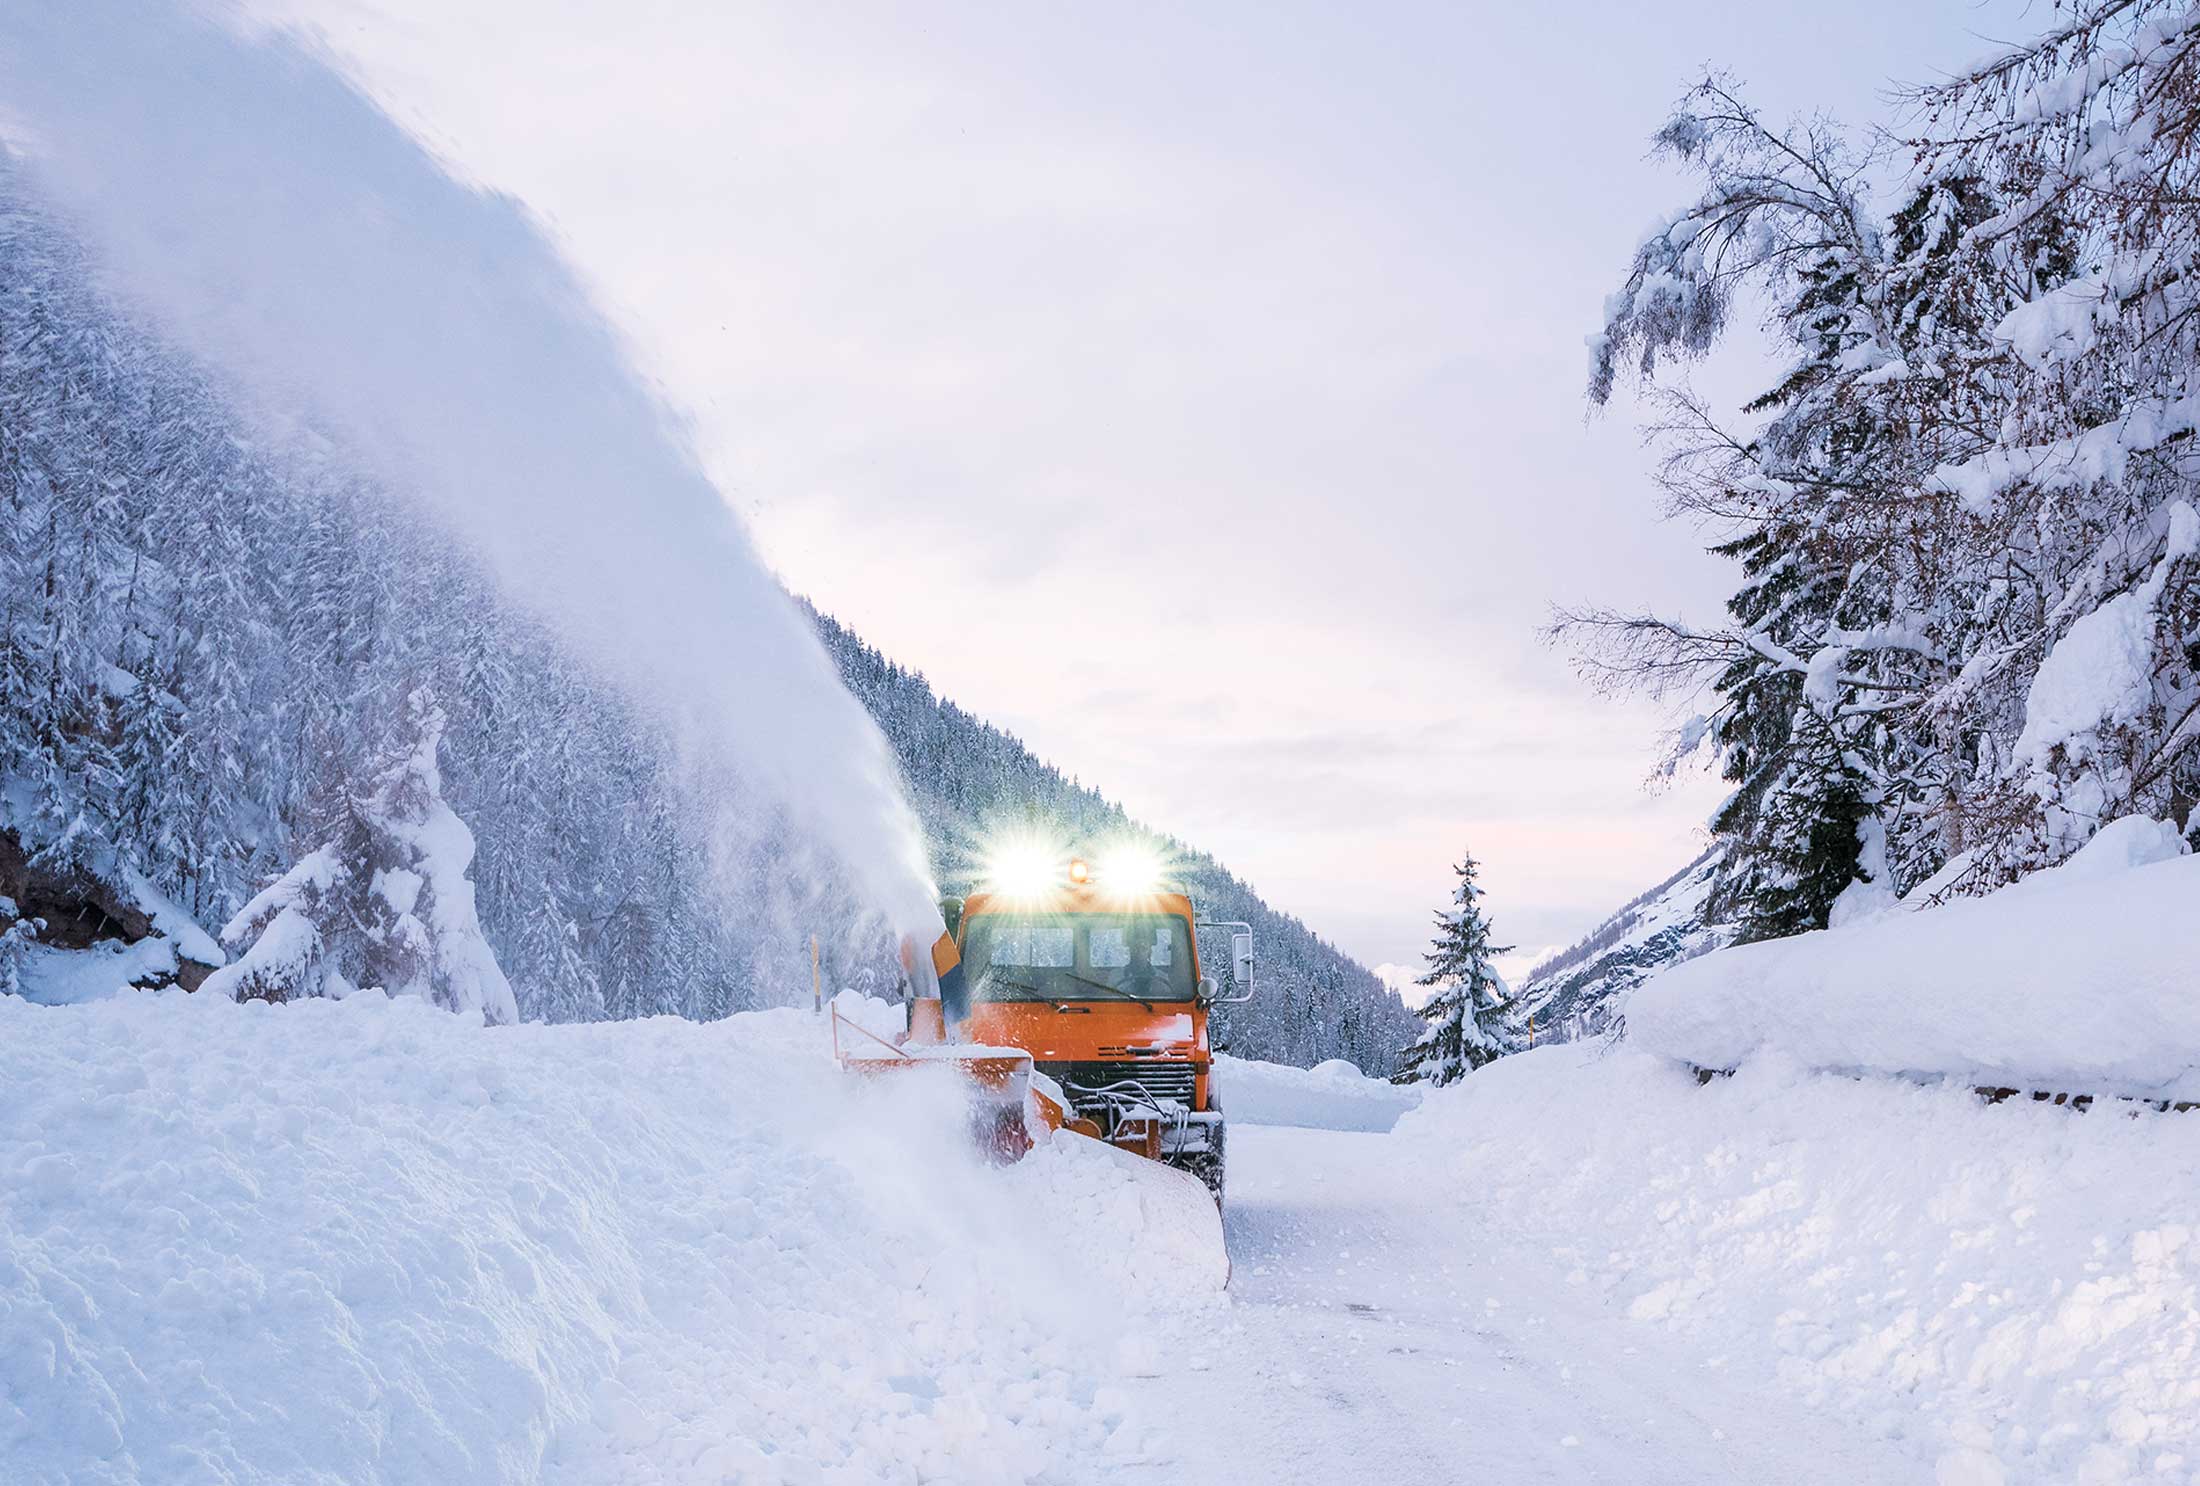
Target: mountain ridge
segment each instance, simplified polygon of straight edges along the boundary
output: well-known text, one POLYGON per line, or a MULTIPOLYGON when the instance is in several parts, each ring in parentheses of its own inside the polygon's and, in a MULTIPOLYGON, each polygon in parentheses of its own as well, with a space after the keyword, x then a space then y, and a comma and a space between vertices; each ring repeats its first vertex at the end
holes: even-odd
POLYGON ((1724 946, 1733 939, 1735 928, 1709 920, 1707 905, 1722 862, 1721 849, 1714 844, 1677 871, 1616 910, 1582 938, 1536 965, 1521 981, 1500 1015, 1500 1033, 1512 1047, 1571 1041, 1602 1034, 1617 1025, 1625 996, 1657 971, 1724 946))

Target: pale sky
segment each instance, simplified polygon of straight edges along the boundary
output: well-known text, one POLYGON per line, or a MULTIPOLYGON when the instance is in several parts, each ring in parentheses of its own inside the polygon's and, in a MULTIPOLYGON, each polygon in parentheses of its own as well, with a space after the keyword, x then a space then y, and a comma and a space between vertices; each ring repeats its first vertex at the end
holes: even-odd
POLYGON ((1767 110, 1878 118, 1887 85, 1959 66, 2049 14, 2017 3, 1573 5, 723 4, 677 0, 249 0, 255 12, 320 28, 364 85, 471 177, 522 198, 551 225, 676 405, 690 411, 711 470, 786 580, 956 701, 1151 823, 1212 852, 1365 963, 1417 962, 1463 846, 1477 853, 1499 934, 1530 952, 1565 942, 1694 854, 1720 787, 1706 777, 1645 791, 1668 717, 1593 697, 1536 635, 1552 603, 1646 604, 1713 615, 1732 582, 1692 530, 1662 522, 1630 411, 1584 419, 1585 340, 1641 233, 1686 200, 1687 183, 1645 157, 1648 137, 1705 61, 1736 71, 1767 110))

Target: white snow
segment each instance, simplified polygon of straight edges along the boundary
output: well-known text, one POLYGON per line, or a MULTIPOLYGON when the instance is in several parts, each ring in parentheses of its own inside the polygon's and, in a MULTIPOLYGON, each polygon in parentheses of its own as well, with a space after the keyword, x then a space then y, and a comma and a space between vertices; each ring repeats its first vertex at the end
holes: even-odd
POLYGON ((2102 827, 2079 851, 2052 870, 2034 875, 2005 891, 2026 894, 2064 884, 2110 877, 2132 869, 2175 860, 2188 854, 2191 848, 2173 823, 2135 815, 2121 818, 2102 827))
MULTIPOLYGON (((876 1038, 890 1041, 908 1030, 908 1013, 903 1004, 849 990, 841 990, 828 1001, 829 1009, 843 1021, 876 1038)), ((843 1032, 841 1047, 843 1053, 865 1051, 862 1036, 850 1037, 843 1032)))
POLYGON ((1233 1124, 1289 1126, 1350 1131, 1389 1131, 1401 1116, 1419 1104, 1423 1093, 1417 1086, 1400 1086, 1370 1078, 1346 1060, 1329 1060, 1309 1070, 1218 1054, 1215 1060, 1215 1074, 1225 1117, 1233 1124))
POLYGON ((2011 311, 1994 330, 1994 337, 2009 344, 2028 365, 2038 368, 2080 359, 2097 344, 2102 327, 2112 326, 2121 312, 2103 275, 2097 273, 2069 280, 2011 311))
POLYGON ((120 872, 123 885, 151 919, 155 932, 174 941, 177 954, 203 965, 221 966, 225 959, 223 951, 197 922, 163 893, 139 871, 124 863, 120 872))
POLYGON ((2165 407, 2159 403, 2137 402, 2128 407, 2122 417, 2062 440, 2035 446, 1994 448, 1963 463, 1940 466, 1929 483, 1958 497, 1972 514, 1989 515, 2003 492, 2024 481, 2045 490, 2075 490, 2099 482, 2121 483, 2127 478, 2133 453, 2154 448, 2193 429, 2196 407, 2183 402, 2165 407))
POLYGON ((2017 758, 2037 762, 2055 745, 2083 749, 2086 737, 2104 726, 2128 722, 2142 715, 2152 699, 2154 612, 2138 593, 2124 593, 2077 619, 2044 659, 2030 686, 2024 728, 2014 748, 2017 758))
POLYGON ((914 1075, 868 1086, 831 1068, 823 1024, 803 1012, 758 1013, 707 1026, 669 1019, 590 1026, 485 1028, 417 1001, 365 994, 279 1006, 163 992, 58 1009, 0 996, 0 1478, 15 1486, 96 1486, 112 1482, 974 1482, 1090 1479, 1089 1461, 1141 1462, 1152 1431, 1115 1388, 1154 1302, 1183 1315, 1214 1304, 1220 1257, 1137 1180, 1147 1164, 1089 1141, 1060 1139, 1010 1170, 983 1168, 965 1149, 964 1108, 951 1080, 914 1075))
POLYGON ((2068 863, 1989 896, 1876 917, 1854 925, 1723 950, 1668 969, 1638 990, 1625 1008, 1629 1040, 1644 1049, 1712 1068, 1733 1068, 1770 1052, 1822 1069, 1940 1077, 2033 1090, 2171 1098, 2200 1098, 2200 1000, 2191 977, 2200 959, 2200 867, 2172 826, 2129 818, 2106 827, 2068 863))
MULTIPOLYGON (((1542 1197, 1536 1178, 1541 1161, 1576 1162, 1567 1128, 1544 1130, 1522 1145, 1510 1120, 1481 1129, 1450 1117, 1424 1140, 1407 1133, 1494 1073, 1489 1068, 1439 1092, 1394 1135, 1248 1126, 1233 1136, 1229 1230, 1236 1267, 1227 1315, 1164 1339, 1206 1365, 1134 1385, 1147 1412, 1173 1411, 1184 1423, 1156 1446, 1159 1467, 1133 1477, 1144 1486, 1358 1486, 1362 1483, 1489 1483, 1495 1486, 1700 1486, 1778 1481, 1784 1486, 1849 1486, 1922 1480, 1905 1456, 1784 1395, 1765 1373, 1763 1348, 1708 1368, 1689 1340, 1628 1319, 1599 1288, 1571 1280, 1572 1223, 1598 1219, 1542 1197), (1479 1178, 1487 1165, 1523 1162, 1496 1186, 1479 1178)), ((1582 1189, 1565 1176, 1553 1186, 1577 1203, 1582 1189)))
POLYGON ((173 974, 177 968, 176 947, 168 938, 150 936, 129 946, 110 939, 77 951, 32 943, 22 948, 18 992, 30 1002, 51 1006, 70 1005, 110 996, 129 990, 139 981, 173 974))
MULTIPOLYGON (((964 1151, 960 1092, 921 1071, 866 1083, 830 1068, 824 1023, 802 1011, 588 1026, 486 1028, 405 997, 266 1005, 160 993, 54 1009, 0 997, 0 1468, 9 1486, 158 1481, 918 1482, 1175 1483, 1484 1479, 1518 1483, 2200 1483, 2200 1228, 2189 1212, 2200 1116, 1983 1104, 1962 1087, 1811 1073, 1774 1051, 1709 1084, 1626 1044, 1582 1043, 1509 1057, 1425 1098, 1333 1066, 1300 1071, 1230 1059, 1232 1298, 1222 1305, 1209 1237, 1141 1179, 1156 1168, 1092 1142, 1060 1137, 1011 1169, 982 1168, 964 1151), (1265 1096, 1290 1119, 1342 1123, 1378 1099, 1421 1098, 1389 1134, 1259 1123, 1244 1108, 1265 1096)), ((1990 900, 2060 905, 2081 888, 2124 893, 2189 868, 2158 835, 2124 824, 2048 883, 1990 900)), ((1895 913, 1851 934, 1958 919, 1939 910, 1895 913)))

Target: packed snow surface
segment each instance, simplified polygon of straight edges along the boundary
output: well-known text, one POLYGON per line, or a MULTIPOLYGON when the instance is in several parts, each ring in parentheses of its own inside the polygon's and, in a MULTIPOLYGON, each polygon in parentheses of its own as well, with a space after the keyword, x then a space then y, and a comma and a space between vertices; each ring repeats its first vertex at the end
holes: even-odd
POLYGON ((1008 1171, 981 1167, 966 1149, 963 1105, 950 1077, 918 1074, 863 1086, 831 1067, 821 1023, 803 1012, 754 1013, 707 1026, 671 1019, 579 1027, 485 1027, 414 1001, 371 994, 278 1006, 164 992, 57 1008, 0 996, 0 1480, 14 1486, 215 1480, 234 1483, 1072 1481, 1148 1459, 1155 1437, 1116 1383, 1157 1363, 1134 1337, 1156 1304, 1186 1316, 1213 1304, 1225 1271, 1211 1236, 1153 1197, 1137 1158, 1065 1137, 1008 1171))
POLYGON ((1728 949, 1673 967, 1638 990, 1626 1006, 1628 1039, 1644 1049, 1710 1068, 1728 1069, 1770 1052, 1822 1069, 1947 1077, 2021 1089, 2185 1099, 2200 1098, 2200 1000, 2193 973, 2200 960, 2200 857, 2188 856, 2172 828, 2131 818, 2106 827, 2070 862, 1986 897, 1920 909, 1901 908, 1845 927, 1728 949))

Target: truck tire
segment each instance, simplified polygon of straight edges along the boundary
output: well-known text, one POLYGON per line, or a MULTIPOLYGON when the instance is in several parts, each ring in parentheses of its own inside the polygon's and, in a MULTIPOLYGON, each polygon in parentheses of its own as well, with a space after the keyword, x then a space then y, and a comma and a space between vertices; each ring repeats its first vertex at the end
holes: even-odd
POLYGON ((1183 1169, 1196 1176, 1207 1186, 1219 1209, 1224 1203, 1226 1175, 1226 1122, 1219 1122, 1212 1127, 1212 1145, 1209 1151, 1190 1158, 1184 1164, 1183 1169))

